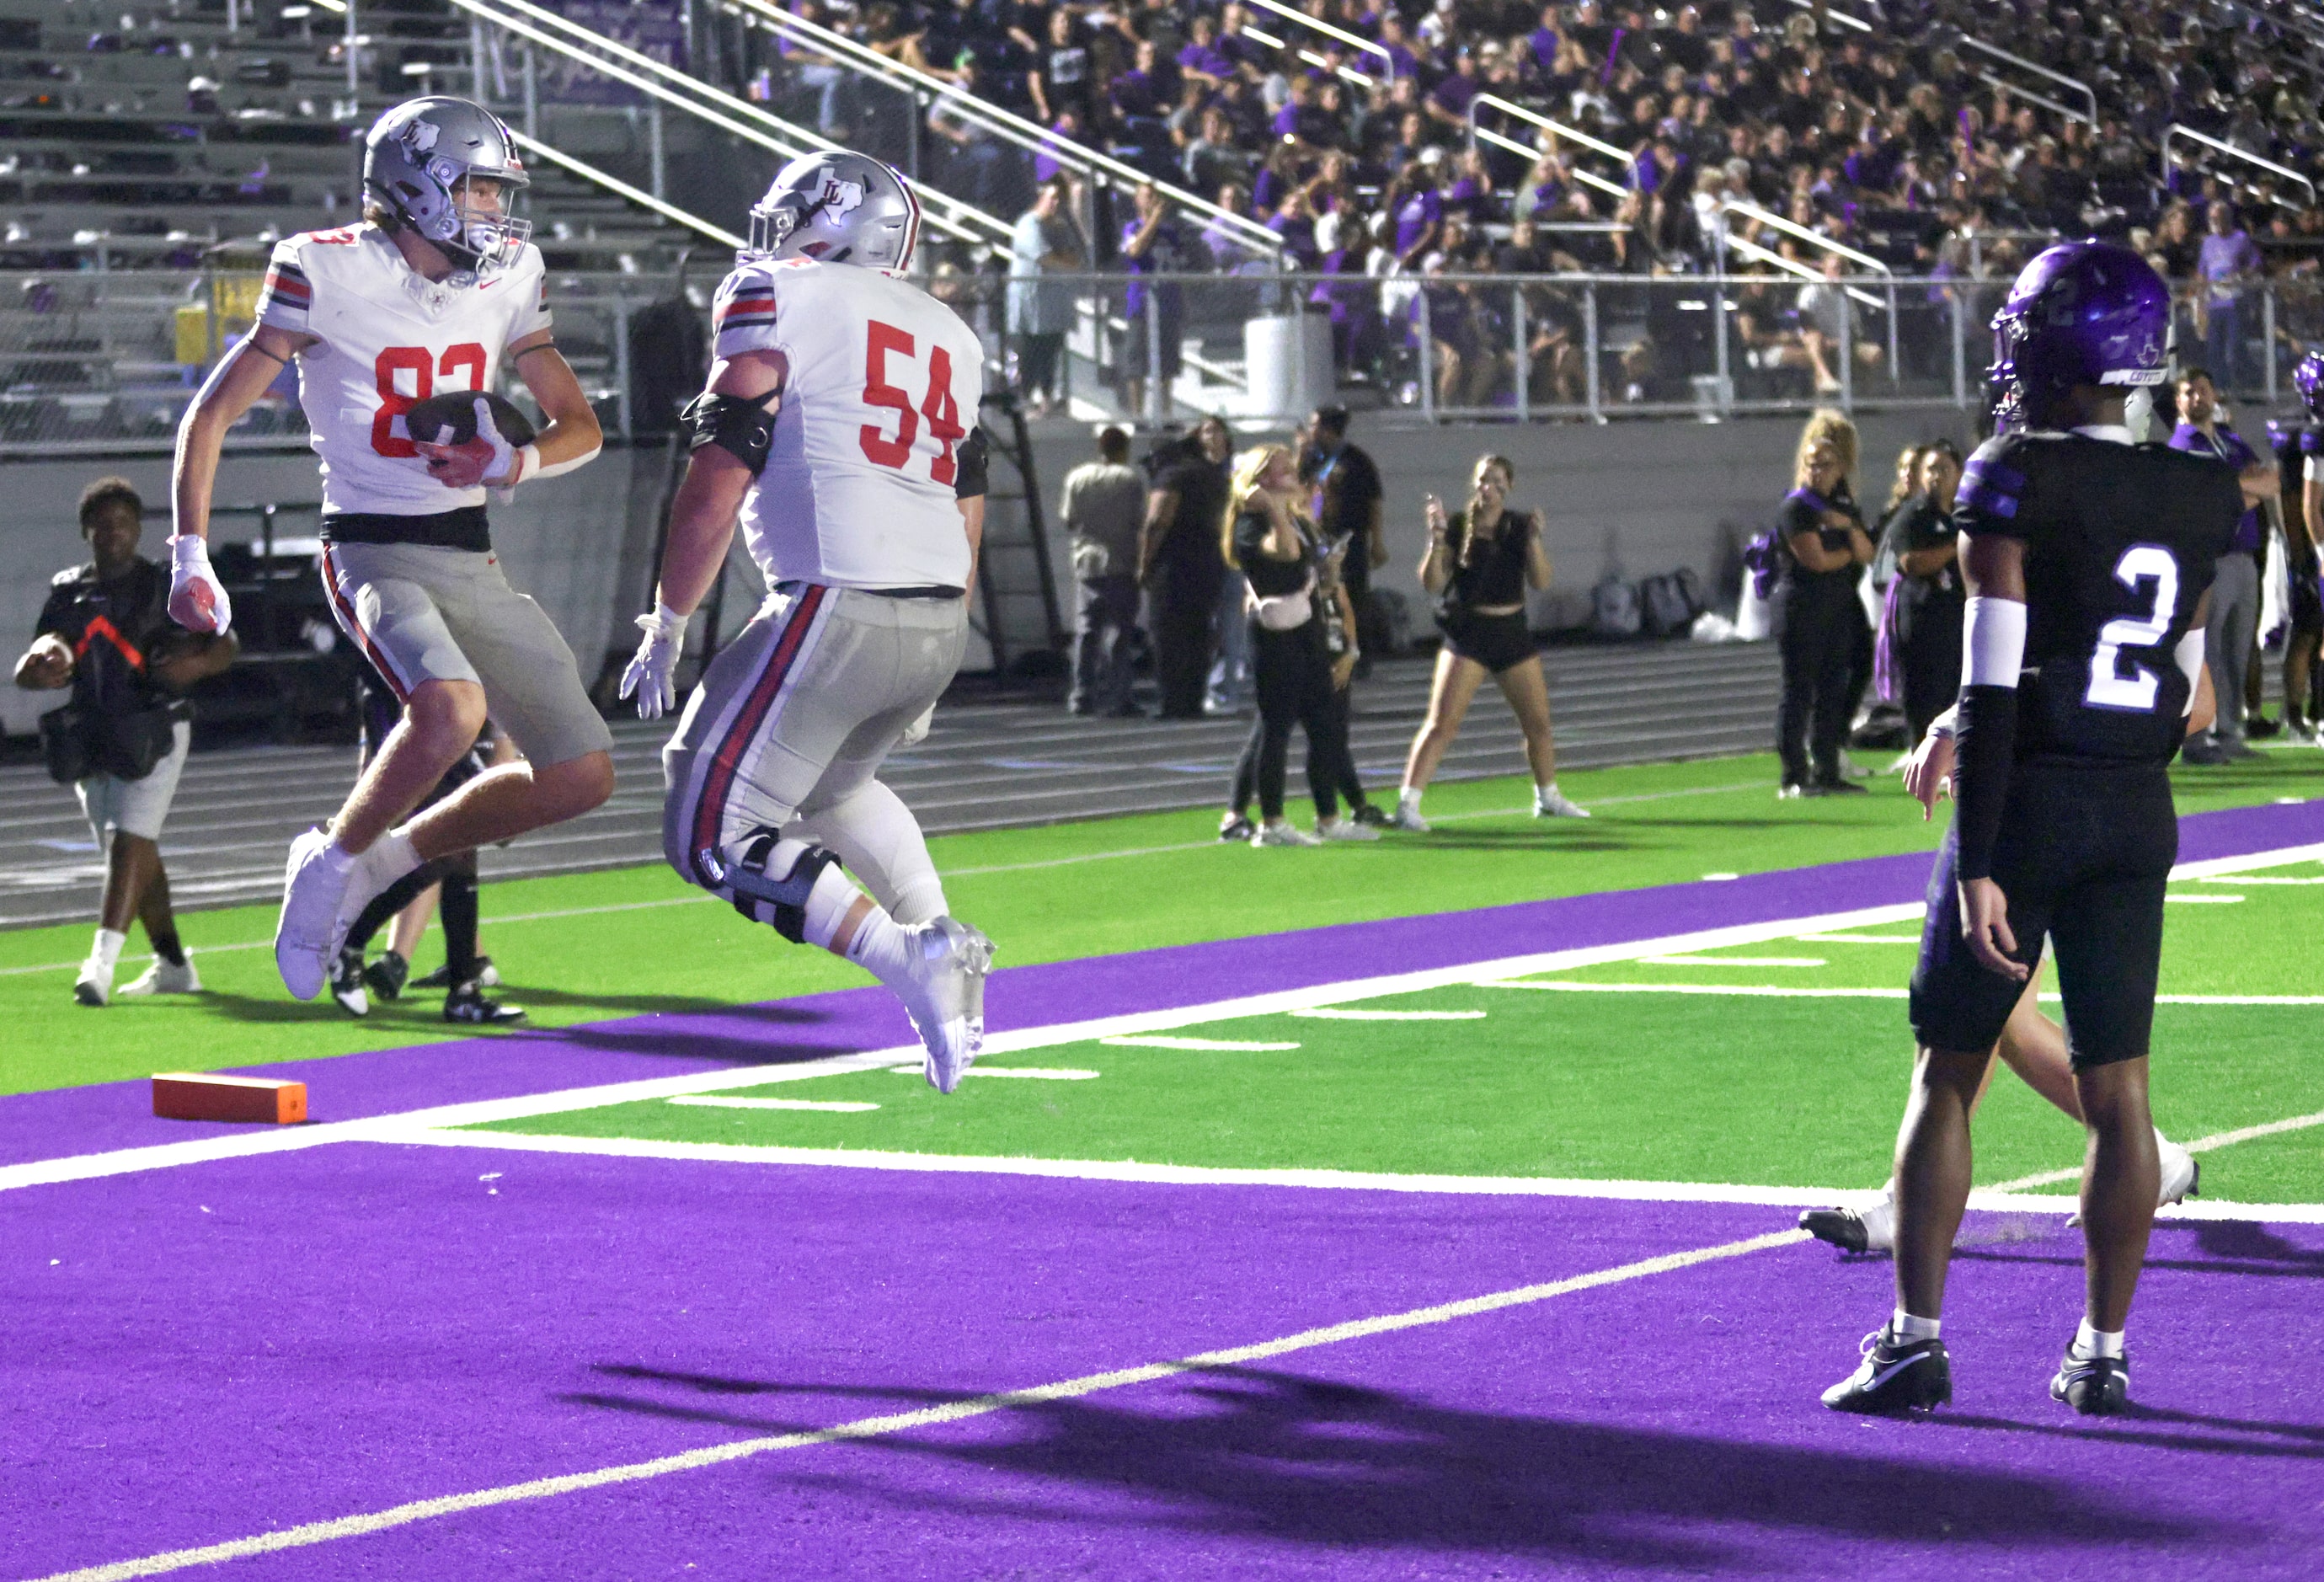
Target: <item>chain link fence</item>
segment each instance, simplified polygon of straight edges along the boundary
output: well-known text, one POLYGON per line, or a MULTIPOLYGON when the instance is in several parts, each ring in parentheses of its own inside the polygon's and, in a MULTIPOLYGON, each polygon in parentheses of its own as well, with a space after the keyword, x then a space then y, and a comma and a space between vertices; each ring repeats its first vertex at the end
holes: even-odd
MULTIPOLYGON (((1717 419, 1833 404, 1849 410, 1981 405, 1990 317, 2007 288, 2002 280, 1861 278, 1806 282, 1775 276, 1388 276, 1245 273, 1003 276, 940 264, 924 282, 976 328, 987 348, 987 386, 1012 391, 1035 410, 1149 425, 1213 412, 1247 421, 1291 421, 1325 399, 1389 411, 1411 421, 1605 421, 1631 417, 1717 419)), ((0 457, 165 449, 209 368, 252 325, 261 274, 254 262, 200 270, 0 275, 0 457)), ((685 329, 706 326, 706 277, 681 295, 668 277, 598 273, 551 277, 558 342, 614 438, 659 432, 699 377, 685 329)), ((2289 395, 2291 370, 2307 348, 2324 343, 2324 286, 2303 276, 2251 286, 2231 301, 2211 301, 2200 287, 2179 292, 2174 339, 2181 365, 2203 363, 2229 393, 2272 403, 2289 395)), ((300 447, 309 439, 292 370, 287 370, 228 438, 235 449, 300 447)), ((526 400, 504 367, 504 393, 526 400)))

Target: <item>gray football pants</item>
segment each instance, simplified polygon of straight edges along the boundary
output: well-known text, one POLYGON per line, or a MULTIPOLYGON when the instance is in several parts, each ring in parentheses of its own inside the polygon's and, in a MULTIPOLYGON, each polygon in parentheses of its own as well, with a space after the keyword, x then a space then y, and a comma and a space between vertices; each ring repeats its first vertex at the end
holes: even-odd
POLYGON ((2244 737, 2244 701, 2246 682, 2260 608, 2260 586, 2257 561, 2249 552, 2231 552, 2218 558, 2205 637, 2205 654, 2216 693, 2216 719, 2209 736, 2215 744, 2240 743, 2244 737))
POLYGON ((785 584, 747 627, 714 661, 690 697, 676 734, 665 748, 665 856, 681 876, 731 902, 735 896, 723 875, 761 828, 828 846, 890 912, 909 922, 943 911, 941 890, 908 810, 873 775, 908 727, 937 700, 958 668, 968 631, 964 599, 903 599, 816 585, 785 584))

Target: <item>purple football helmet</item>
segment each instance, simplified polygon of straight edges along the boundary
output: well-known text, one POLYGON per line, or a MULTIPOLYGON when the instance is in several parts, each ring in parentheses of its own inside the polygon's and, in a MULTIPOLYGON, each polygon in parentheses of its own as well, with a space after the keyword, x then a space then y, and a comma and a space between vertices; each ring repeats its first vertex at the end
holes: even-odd
POLYGON ((2324 422, 2324 351, 2310 351, 2298 364, 2292 375, 2292 383, 2301 401, 2311 418, 2324 422))
POLYGON ((2120 245, 2089 240, 2051 246, 2024 266, 1994 320, 1995 355, 1989 375, 1996 394, 1997 428, 2006 430, 2040 421, 2052 399, 2077 385, 2152 386, 2164 384, 2170 301, 2166 285, 2137 254, 2120 245))

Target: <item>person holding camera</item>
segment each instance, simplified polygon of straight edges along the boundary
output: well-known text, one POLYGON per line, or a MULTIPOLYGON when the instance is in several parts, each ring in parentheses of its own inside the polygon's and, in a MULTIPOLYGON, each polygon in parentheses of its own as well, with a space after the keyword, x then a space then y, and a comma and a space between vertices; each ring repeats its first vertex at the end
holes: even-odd
POLYGON ((127 479, 108 476, 88 486, 78 502, 79 530, 91 547, 92 561, 58 574, 39 619, 35 639, 14 668, 15 684, 31 690, 71 689, 70 701, 41 719, 44 750, 52 777, 74 786, 107 867, 95 944, 73 986, 76 1001, 88 1007, 106 1005, 132 918, 142 920, 156 958, 151 968, 117 992, 130 995, 198 992, 200 982, 177 932, 158 841, 190 743, 190 709, 181 694, 231 663, 238 646, 232 634, 198 635, 177 625, 169 616, 170 570, 137 553, 144 504, 127 479))
POLYGON ((1487 454, 1474 467, 1471 498, 1458 515, 1450 515, 1434 494, 1425 499, 1428 544, 1417 573, 1425 589, 1436 599, 1436 616, 1442 637, 1426 720, 1413 743, 1392 826, 1421 833, 1430 828, 1419 813, 1422 795, 1459 730, 1477 690, 1489 674, 1497 682, 1519 721, 1536 787, 1535 817, 1588 818, 1589 813, 1563 794, 1557 785, 1550 707, 1544 671, 1525 617, 1526 590, 1549 587, 1553 568, 1542 541, 1543 521, 1538 511, 1519 513, 1507 504, 1515 470, 1507 458, 1487 454))

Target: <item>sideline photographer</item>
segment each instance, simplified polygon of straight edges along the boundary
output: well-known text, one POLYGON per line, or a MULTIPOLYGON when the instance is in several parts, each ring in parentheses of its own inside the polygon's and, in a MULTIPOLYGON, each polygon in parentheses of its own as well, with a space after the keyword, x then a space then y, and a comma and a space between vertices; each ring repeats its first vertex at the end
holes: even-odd
POLYGON ((108 867, 98 930, 73 990, 79 1004, 106 1005, 130 921, 141 919, 156 956, 152 967, 120 994, 198 993, 200 982, 178 937, 158 841, 189 746, 191 710, 182 693, 230 665, 238 647, 232 634, 201 635, 180 628, 168 615, 169 569, 138 554, 143 502, 126 479, 109 476, 88 485, 78 503, 79 525, 94 559, 55 577, 32 643, 15 666, 15 684, 29 690, 71 689, 71 699, 40 720, 44 752, 52 778, 74 786, 108 867))

